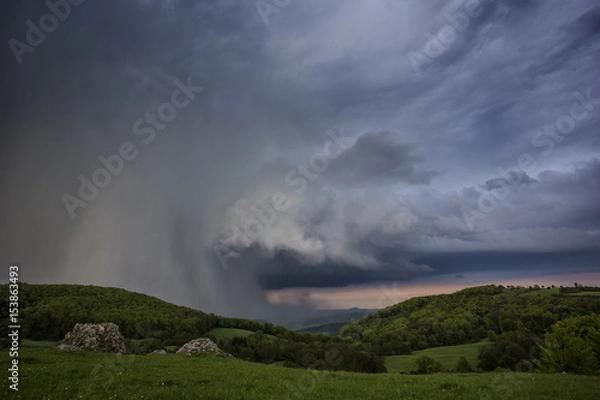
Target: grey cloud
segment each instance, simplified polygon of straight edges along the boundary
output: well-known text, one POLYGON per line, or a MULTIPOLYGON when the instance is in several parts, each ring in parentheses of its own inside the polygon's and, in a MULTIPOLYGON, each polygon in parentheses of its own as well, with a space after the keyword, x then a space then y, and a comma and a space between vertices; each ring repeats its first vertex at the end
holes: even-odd
POLYGON ((410 143, 404 143, 394 133, 387 132, 370 132, 360 136, 355 145, 331 163, 331 167, 327 171, 328 178, 333 182, 345 185, 360 186, 367 184, 395 183, 420 184, 429 184, 432 178, 440 174, 436 171, 418 168, 417 165, 422 164, 425 160, 423 155, 418 153, 415 145, 410 143))
MULTIPOLYGON (((437 224, 433 224, 429 238, 439 238, 428 242, 432 251, 438 245, 462 251, 467 248, 478 248, 492 250, 518 248, 523 251, 541 251, 545 248, 556 250, 598 249, 596 237, 592 234, 598 225, 598 213, 595 198, 600 194, 597 189, 598 173, 598 160, 582 163, 565 172, 553 171, 544 171, 538 174, 535 180, 523 174, 511 174, 516 183, 512 184, 511 179, 499 180, 500 178, 489 180, 482 186, 485 191, 472 188, 464 191, 466 195, 462 199, 463 205, 474 210, 479 210, 477 202, 485 192, 499 190, 508 191, 506 196, 498 200, 498 206, 492 211, 475 220, 475 227, 468 227, 460 209, 455 209, 454 216, 447 215, 443 217, 447 224, 439 225, 440 217, 436 219, 437 224)), ((438 199, 444 202, 455 202, 454 198, 448 196, 438 199)))

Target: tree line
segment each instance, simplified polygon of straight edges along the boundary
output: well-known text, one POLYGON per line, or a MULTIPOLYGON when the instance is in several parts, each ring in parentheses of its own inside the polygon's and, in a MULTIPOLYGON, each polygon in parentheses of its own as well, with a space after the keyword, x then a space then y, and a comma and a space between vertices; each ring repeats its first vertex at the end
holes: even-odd
POLYGON ((508 287, 489 285, 466 289, 450 294, 413 298, 362 318, 343 327, 339 335, 352 338, 363 344, 365 350, 382 355, 409 354, 413 351, 433 347, 463 344, 476 342, 486 339, 496 341, 502 335, 517 331, 526 336, 542 336, 554 323, 570 317, 600 313, 600 288, 580 287, 566 289, 533 287, 508 287), (590 292, 585 296, 577 296, 582 291, 590 292), (596 291, 599 296, 593 296, 596 291))

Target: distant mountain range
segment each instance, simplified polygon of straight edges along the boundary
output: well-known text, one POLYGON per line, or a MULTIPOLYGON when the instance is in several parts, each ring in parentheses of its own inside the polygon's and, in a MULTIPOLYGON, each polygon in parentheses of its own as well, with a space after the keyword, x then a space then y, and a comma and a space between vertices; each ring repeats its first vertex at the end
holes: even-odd
POLYGON ((352 309, 338 310, 317 310, 317 315, 301 321, 287 327, 302 332, 308 332, 317 334, 322 333, 332 335, 337 334, 342 327, 363 317, 374 313, 378 311, 377 309, 370 309, 350 308, 352 309))

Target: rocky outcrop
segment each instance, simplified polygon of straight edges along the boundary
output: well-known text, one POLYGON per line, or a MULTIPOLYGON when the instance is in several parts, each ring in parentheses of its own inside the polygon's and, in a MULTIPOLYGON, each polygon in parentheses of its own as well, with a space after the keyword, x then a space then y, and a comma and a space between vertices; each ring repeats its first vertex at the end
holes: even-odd
POLYGON ((189 356, 193 355, 197 355, 203 353, 213 353, 225 356, 231 356, 230 354, 226 353, 220 349, 218 347, 213 341, 207 338, 199 338, 191 341, 185 344, 177 350, 176 354, 184 354, 189 356))
POLYGON ((66 334, 64 340, 58 347, 59 350, 75 351, 82 349, 87 349, 95 351, 103 351, 123 354, 127 351, 125 346, 124 339, 119 330, 118 326, 112 323, 95 324, 87 323, 85 324, 76 324, 72 330, 66 334))

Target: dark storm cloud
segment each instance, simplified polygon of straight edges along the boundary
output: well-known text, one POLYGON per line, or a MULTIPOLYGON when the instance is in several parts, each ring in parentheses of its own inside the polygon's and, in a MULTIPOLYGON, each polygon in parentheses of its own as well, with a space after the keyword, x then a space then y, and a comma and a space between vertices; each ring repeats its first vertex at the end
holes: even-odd
MULTIPOLYGON (((397 263, 389 263, 379 268, 373 269, 367 269, 326 261, 315 266, 308 266, 300 261, 296 256, 288 251, 279 251, 271 257, 255 264, 259 266, 254 271, 262 288, 267 290, 297 287, 341 287, 358 284, 377 282, 408 280, 418 277, 426 276, 433 271, 426 264, 416 264, 401 260, 397 263)), ((244 255, 246 263, 251 258, 261 259, 258 248, 254 248, 244 255)), ((233 264, 235 270, 246 268, 245 263, 233 264)))
POLYGON ((333 288, 354 285, 390 282, 405 282, 440 275, 452 274, 457 279, 461 279, 473 272, 494 271, 502 271, 506 272, 528 270, 538 274, 581 272, 597 271, 597 268, 586 266, 595 265, 600 261, 600 252, 591 253, 579 252, 575 253, 545 254, 491 252, 475 252, 470 254, 460 253, 441 253, 432 255, 424 254, 412 256, 417 264, 408 265, 429 265, 436 266, 425 269, 412 268, 401 265, 394 267, 389 266, 374 270, 367 270, 350 267, 343 268, 330 265, 322 265, 318 269, 301 267, 287 264, 285 268, 277 268, 272 272, 265 271, 258 274, 261 286, 266 289, 280 289, 300 287, 318 287, 333 288), (579 265, 584 267, 573 268, 568 265, 579 265))
POLYGON ((414 258, 421 262, 426 262, 437 267, 439 272, 451 273, 458 272, 467 276, 469 272, 492 271, 516 271, 526 269, 538 274, 557 273, 565 273, 579 271, 597 271, 596 265, 600 262, 600 252, 591 252, 539 253, 478 252, 467 253, 451 253, 423 254, 414 258))
POLYGON ((296 268, 286 263, 285 268, 279 267, 272 273, 267 272, 258 274, 258 279, 263 289, 272 290, 297 287, 318 287, 333 288, 377 282, 402 281, 406 281, 421 276, 413 270, 404 270, 400 268, 383 267, 376 270, 366 270, 354 267, 338 267, 326 265, 320 266, 318 270, 313 270, 300 267, 296 268))
MULTIPOLYGON (((598 99, 597 71, 600 67, 598 9, 595 1, 481 1, 481 13, 417 77, 406 54, 423 49, 429 33, 436 35, 466 4, 461 1, 408 2, 347 0, 293 2, 278 13, 269 30, 252 2, 162 0, 87 2, 71 9, 71 15, 18 65, 9 46, 5 45, 5 102, 0 150, 2 204, 1 259, 21 262, 24 279, 34 282, 70 282, 122 286, 212 311, 240 315, 274 315, 263 290, 307 285, 329 287, 443 274, 464 275, 480 269, 509 267, 542 270, 544 265, 598 268, 599 237, 597 136, 600 113, 599 100, 586 103, 587 114, 559 142, 543 130, 570 112, 575 92, 598 99), (223 270, 211 249, 231 226, 243 228, 249 215, 240 216, 236 204, 262 202, 278 191, 289 196, 290 207, 258 236, 244 242, 230 270, 223 270), (140 154, 72 220, 60 198, 65 192, 77 196, 80 174, 89 178, 101 165, 97 157, 114 155, 126 140, 134 144, 140 154), (147 145, 133 132, 135 122, 171 99, 176 83, 189 79, 204 89, 147 145), (358 141, 328 164, 300 195, 286 183, 286 173, 323 151, 328 131, 342 128, 358 141), (480 196, 502 197, 494 211, 468 222, 463 210, 478 210, 480 196), (517 167, 520 154, 531 154, 537 167, 521 172, 517 167), (553 140, 551 154, 536 139, 553 140)), ((4 5, 2 41, 25 40, 26 20, 36 21, 49 10, 42 2, 18 2, 4 5)))

